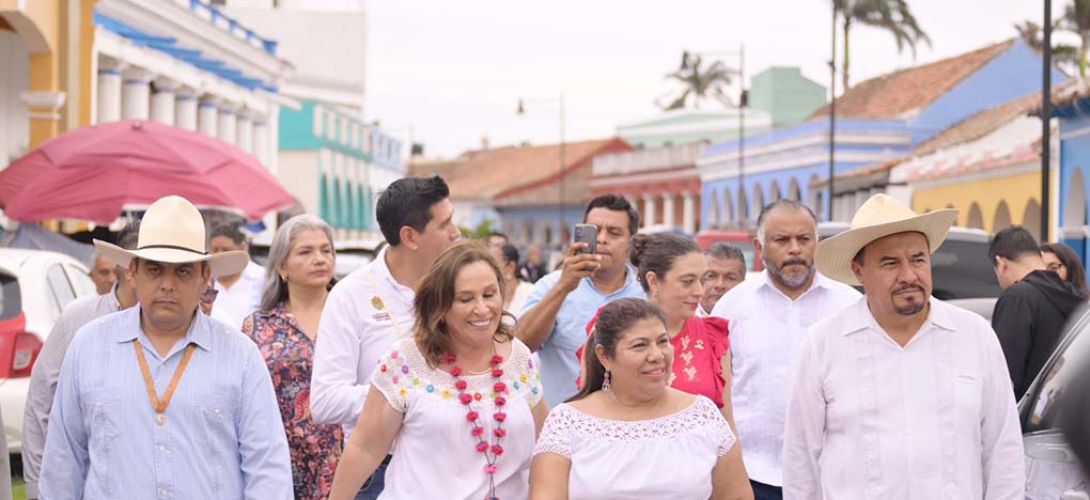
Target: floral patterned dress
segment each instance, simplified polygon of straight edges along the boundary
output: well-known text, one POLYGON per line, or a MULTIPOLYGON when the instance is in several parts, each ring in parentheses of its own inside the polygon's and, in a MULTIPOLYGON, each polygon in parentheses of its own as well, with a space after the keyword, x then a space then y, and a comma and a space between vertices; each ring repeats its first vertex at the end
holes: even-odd
POLYGON ((343 443, 343 432, 340 426, 318 424, 311 419, 309 399, 314 350, 314 343, 301 329, 283 303, 272 310, 255 312, 244 322, 242 331, 257 344, 268 367, 277 396, 291 456, 295 498, 303 500, 322 500, 329 495, 343 443))

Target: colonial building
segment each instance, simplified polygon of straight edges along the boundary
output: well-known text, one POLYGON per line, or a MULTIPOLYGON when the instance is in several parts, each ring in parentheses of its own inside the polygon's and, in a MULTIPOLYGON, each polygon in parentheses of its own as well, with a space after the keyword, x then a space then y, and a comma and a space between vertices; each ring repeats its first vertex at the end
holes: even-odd
MULTIPOLYGON (((859 83, 836 100, 835 176, 900 158, 937 133, 978 112, 1031 93, 1039 87, 1040 56, 1019 40, 1010 40, 947 59, 895 72, 859 83)), ((849 220, 853 211, 834 209, 832 216, 825 210, 829 194, 824 180, 830 171, 828 107, 818 110, 806 123, 746 139, 744 151, 736 141, 709 146, 697 164, 701 175, 703 195, 702 224, 704 228, 752 226, 763 204, 785 197, 807 202, 824 219, 849 220)), ((1061 82, 1067 78, 1057 71, 1053 74, 1054 81, 1061 82)))

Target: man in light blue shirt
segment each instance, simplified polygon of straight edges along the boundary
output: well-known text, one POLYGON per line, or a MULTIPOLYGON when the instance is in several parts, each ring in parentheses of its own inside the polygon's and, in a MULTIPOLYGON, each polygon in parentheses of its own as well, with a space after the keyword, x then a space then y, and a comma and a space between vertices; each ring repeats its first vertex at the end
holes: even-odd
POLYGON ((645 293, 636 280, 636 270, 628 264, 630 243, 639 226, 639 214, 623 196, 608 194, 592 199, 585 212, 584 222, 598 227, 596 254, 583 254, 578 252, 586 247, 586 243, 575 243, 568 251, 561 270, 548 274, 537 282, 521 312, 516 332, 517 337, 539 354, 546 401, 553 407, 577 393, 576 379, 579 373, 579 363, 575 353, 587 340, 586 326, 600 307, 614 300, 629 297, 645 298, 645 293))
POLYGON ((199 297, 212 277, 239 272, 249 259, 243 251, 208 255, 205 249, 204 223, 197 209, 184 198, 169 196, 152 203, 142 221, 136 250, 130 251, 96 240, 95 246, 127 269, 137 296, 137 307, 99 318, 77 331, 64 360, 49 421, 40 485, 41 499, 116 498, 165 499, 258 499, 290 500, 293 491, 290 459, 278 405, 269 375, 256 346, 242 334, 198 311, 199 297))

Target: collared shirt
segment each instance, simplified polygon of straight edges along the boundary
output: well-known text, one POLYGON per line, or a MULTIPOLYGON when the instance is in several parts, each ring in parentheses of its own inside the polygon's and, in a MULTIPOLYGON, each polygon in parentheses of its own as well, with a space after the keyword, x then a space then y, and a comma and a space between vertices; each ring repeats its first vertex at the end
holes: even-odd
POLYGON ((397 340, 411 335, 415 320, 413 302, 415 295, 413 289, 396 281, 391 274, 386 262, 385 247, 373 261, 340 281, 331 291, 326 301, 320 320, 315 352, 310 398, 312 417, 319 423, 342 424, 346 438, 354 428, 369 389, 371 377, 381 358, 389 352, 389 347, 397 340))
POLYGON ((65 354, 77 330, 97 318, 120 310, 115 287, 107 294, 83 297, 70 303, 57 319, 47 337, 32 370, 24 416, 23 428, 22 457, 28 498, 38 498, 38 483, 42 457, 45 447, 49 416, 54 400, 57 384, 65 354))
POLYGON ((71 344, 62 366, 55 403, 50 418, 40 484, 42 499, 109 498, 171 499, 291 499, 293 490, 290 458, 272 382, 256 345, 245 336, 198 312, 184 337, 162 358, 140 327, 140 306, 99 318, 79 330, 71 344), (166 423, 158 426, 132 342, 141 341, 157 394, 163 396, 189 343, 197 346, 164 415, 166 423))
POLYGON ((856 301, 861 296, 855 289, 816 273, 809 289, 793 301, 771 282, 766 271, 751 276, 723 296, 713 309, 712 316, 727 318, 732 359, 732 397, 733 411, 747 471, 751 480, 774 486, 782 486, 781 471, 783 436, 793 370, 808 328, 816 322, 843 309, 856 301))
MULTIPOLYGON (((563 402, 578 392, 576 382, 579 372, 579 362, 575 352, 587 342, 587 323, 592 319, 599 308, 612 301, 628 297, 645 298, 646 294, 636 280, 636 269, 628 266, 623 286, 614 292, 607 294, 597 288, 590 277, 581 279, 576 289, 567 295, 556 316, 556 320, 548 338, 537 352, 539 353, 546 400, 551 407, 563 402)), ((545 295, 560 281, 561 271, 556 271, 545 276, 538 281, 522 309, 520 317, 544 299, 545 295)))
POLYGON ((929 316, 912 339, 902 348, 876 322, 864 297, 850 308, 813 326, 801 354, 788 416, 784 455, 784 494, 787 499, 1023 499, 1026 493, 1022 436, 1002 349, 989 323, 975 314, 931 298, 929 316))
POLYGON ((229 288, 225 288, 218 280, 214 280, 214 288, 219 292, 213 304, 212 311, 212 317, 226 323, 234 329, 240 331, 244 320, 260 307, 261 296, 266 277, 266 269, 250 260, 240 275, 239 279, 229 288))
POLYGON ((694 316, 699 318, 710 317, 711 313, 705 310, 702 304, 699 304, 694 313, 694 316))

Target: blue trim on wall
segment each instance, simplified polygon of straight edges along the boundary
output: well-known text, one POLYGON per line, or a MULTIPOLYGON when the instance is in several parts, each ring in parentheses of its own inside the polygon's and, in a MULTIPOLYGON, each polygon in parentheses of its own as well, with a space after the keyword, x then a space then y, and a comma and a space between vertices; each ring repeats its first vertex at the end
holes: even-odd
POLYGON ((133 27, 123 22, 100 13, 96 10, 93 15, 94 23, 106 30, 117 34, 129 40, 136 45, 149 48, 163 53, 237 84, 249 90, 261 89, 271 92, 277 92, 278 88, 274 83, 248 76, 239 70, 227 66, 224 62, 204 56, 201 51, 177 45, 177 39, 167 36, 153 35, 133 27))

